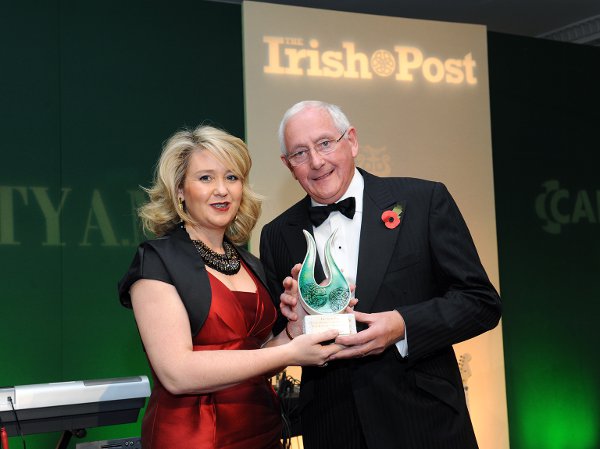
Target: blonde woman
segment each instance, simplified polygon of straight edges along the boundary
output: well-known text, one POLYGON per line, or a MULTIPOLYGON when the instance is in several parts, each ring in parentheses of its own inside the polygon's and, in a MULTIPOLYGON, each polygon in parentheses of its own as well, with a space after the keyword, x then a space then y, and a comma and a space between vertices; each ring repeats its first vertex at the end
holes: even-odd
POLYGON ((271 332, 277 313, 266 287, 265 275, 259 260, 238 245, 247 241, 260 213, 260 201, 247 182, 252 160, 243 141, 221 130, 206 125, 178 132, 166 142, 157 166, 154 184, 148 191, 149 200, 139 211, 144 227, 158 238, 141 243, 128 271, 119 284, 120 301, 124 306, 133 308, 136 321, 154 377, 153 389, 142 424, 142 442, 144 449, 187 448, 216 448, 239 449, 280 448, 281 421, 278 400, 266 377, 289 365, 324 365, 340 346, 319 344, 336 337, 335 331, 314 335, 303 335, 291 340, 285 331, 273 338, 271 332))

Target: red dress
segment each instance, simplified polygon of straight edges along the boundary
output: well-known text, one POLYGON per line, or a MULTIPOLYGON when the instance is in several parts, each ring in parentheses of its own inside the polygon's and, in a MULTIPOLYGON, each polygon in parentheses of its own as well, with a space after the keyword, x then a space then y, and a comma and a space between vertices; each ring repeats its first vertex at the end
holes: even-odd
MULTIPOLYGON (((187 395, 174 395, 168 392, 153 372, 154 386, 142 424, 142 443, 144 449, 281 449, 280 439, 282 426, 278 399, 266 376, 257 376, 233 387, 207 394, 187 395)), ((258 349, 269 334, 276 318, 276 311, 266 290, 248 269, 257 287, 257 293, 231 291, 215 277, 209 273, 212 297, 209 314, 199 333, 193 339, 194 351, 213 350, 258 349)))

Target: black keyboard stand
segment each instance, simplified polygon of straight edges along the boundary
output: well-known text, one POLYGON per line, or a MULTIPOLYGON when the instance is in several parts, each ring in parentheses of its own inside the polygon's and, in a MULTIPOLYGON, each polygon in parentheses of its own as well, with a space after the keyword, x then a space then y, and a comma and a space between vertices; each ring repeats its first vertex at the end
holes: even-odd
POLYGON ((74 430, 64 430, 61 435, 59 439, 55 449, 67 449, 67 448, 72 437, 74 434, 78 438, 84 437, 87 433, 86 429, 76 429, 74 430))

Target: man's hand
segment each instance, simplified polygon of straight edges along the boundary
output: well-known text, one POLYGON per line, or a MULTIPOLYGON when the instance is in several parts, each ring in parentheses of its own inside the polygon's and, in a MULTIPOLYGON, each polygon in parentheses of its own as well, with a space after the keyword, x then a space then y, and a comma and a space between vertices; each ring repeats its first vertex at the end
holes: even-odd
MULTIPOLYGON (((283 281, 284 292, 280 295, 280 309, 283 315, 290 321, 297 321, 299 318, 297 311, 298 306, 303 311, 302 307, 298 305, 299 299, 298 283, 297 280, 301 268, 301 264, 296 264, 291 271, 291 276, 286 277, 283 281)), ((301 315, 304 316, 305 312, 301 315)))
POLYGON ((358 322, 366 323, 368 328, 356 334, 336 337, 335 343, 346 346, 346 348, 332 356, 329 360, 363 357, 369 355, 381 354, 388 347, 403 339, 405 334, 405 325, 404 320, 397 310, 369 314, 355 311, 354 314, 358 322))
POLYGON ((301 269, 301 264, 296 264, 291 271, 291 276, 286 277, 283 282, 284 291, 280 296, 280 309, 282 313, 288 320, 287 328, 289 333, 294 337, 301 335, 303 333, 302 324, 303 317, 307 314, 304 309, 299 303, 298 276, 301 269))

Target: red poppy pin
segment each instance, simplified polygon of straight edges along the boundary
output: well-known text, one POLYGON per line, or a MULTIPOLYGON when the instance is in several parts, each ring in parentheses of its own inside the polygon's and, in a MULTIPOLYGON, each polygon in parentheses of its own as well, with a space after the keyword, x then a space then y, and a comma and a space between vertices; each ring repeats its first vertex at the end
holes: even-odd
POLYGON ((383 212, 381 218, 385 226, 389 229, 393 229, 397 227, 401 222, 402 217, 403 213, 403 204, 397 203, 392 210, 387 210, 383 212))

